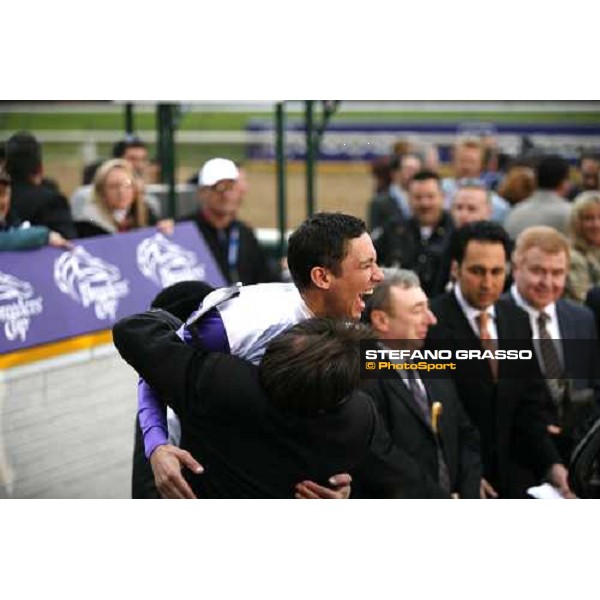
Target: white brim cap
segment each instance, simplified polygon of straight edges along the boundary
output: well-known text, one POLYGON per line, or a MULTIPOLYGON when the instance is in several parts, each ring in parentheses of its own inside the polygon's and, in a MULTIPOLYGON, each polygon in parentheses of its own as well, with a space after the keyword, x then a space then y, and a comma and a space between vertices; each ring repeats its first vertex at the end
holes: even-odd
POLYGON ((213 186, 218 182, 224 180, 237 180, 239 176, 239 172, 234 162, 228 159, 220 158, 215 158, 207 161, 200 170, 198 178, 198 186, 213 186))

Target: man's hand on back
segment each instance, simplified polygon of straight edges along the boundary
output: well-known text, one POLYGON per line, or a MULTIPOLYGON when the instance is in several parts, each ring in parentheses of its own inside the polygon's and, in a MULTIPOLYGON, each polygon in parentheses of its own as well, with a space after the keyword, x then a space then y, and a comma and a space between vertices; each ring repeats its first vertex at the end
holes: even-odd
POLYGON ((345 473, 332 476, 329 480, 331 487, 327 487, 321 486, 311 481, 304 481, 296 485, 296 490, 295 499, 348 499, 351 492, 351 483, 352 479, 349 474, 345 473))
POLYGON ((150 462, 154 475, 156 485, 161 496, 166 499, 192 499, 196 498, 191 488, 182 475, 181 471, 183 467, 189 468, 194 474, 201 474, 204 470, 201 464, 196 461, 189 452, 172 445, 167 444, 159 446, 155 449, 150 457, 150 462))

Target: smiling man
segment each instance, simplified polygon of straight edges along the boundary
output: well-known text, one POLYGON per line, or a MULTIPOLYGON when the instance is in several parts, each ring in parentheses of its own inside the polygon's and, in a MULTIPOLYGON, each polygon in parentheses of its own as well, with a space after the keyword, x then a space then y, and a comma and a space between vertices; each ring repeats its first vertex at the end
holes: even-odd
MULTIPOLYGON (((394 443, 404 454, 405 468, 413 471, 418 485, 413 497, 427 497, 431 486, 439 487, 446 496, 465 498, 480 498, 481 463, 479 435, 467 417, 452 380, 431 377, 425 372, 397 370, 396 377, 369 380, 364 390, 373 398, 394 443), (441 417, 434 422, 432 416, 435 403, 441 410, 441 417)), ((384 269, 385 278, 369 300, 365 319, 377 333, 383 345, 387 347, 417 349, 422 347, 429 328, 437 322, 430 309, 428 299, 421 287, 417 276, 411 271, 396 269, 384 269)))
MULTIPOLYGON (((190 343, 196 343, 209 350, 230 353, 247 359, 257 365, 260 361, 267 344, 282 331, 303 320, 313 317, 325 317, 358 319, 365 307, 364 296, 372 293, 375 286, 384 279, 377 263, 376 253, 363 221, 355 217, 339 213, 319 213, 308 219, 290 236, 288 247, 288 264, 295 284, 265 284, 217 290, 205 298, 201 310, 190 318, 182 336, 190 343)), ((141 385, 139 400, 140 423, 143 431, 146 456, 150 459, 158 486, 163 495, 169 497, 193 497, 191 490, 179 473, 180 452, 167 443, 167 431, 164 418, 164 407, 147 386, 141 385)))
POLYGON ((568 460, 574 445, 576 432, 572 427, 565 431, 564 413, 567 403, 577 396, 582 399, 585 392, 593 403, 600 404, 600 382, 596 379, 597 341, 594 315, 587 307, 562 299, 569 267, 569 244, 567 239, 553 228, 545 226, 536 226, 525 229, 517 238, 513 258, 514 283, 509 293, 504 296, 526 311, 529 317, 539 364, 544 375, 553 401, 546 406, 548 430, 553 436, 564 460, 568 460))
POLYGON ((400 222, 390 222, 376 240, 376 245, 381 263, 385 266, 411 269, 418 275, 425 293, 430 297, 434 297, 443 291, 448 279, 447 264, 445 260, 453 227, 451 215, 443 209, 444 199, 439 177, 434 171, 422 170, 415 174, 408 185, 409 199, 412 215, 410 219, 400 222))
MULTIPOLYGON (((482 494, 486 497, 524 497, 526 488, 534 482, 545 478, 558 488, 565 497, 570 495, 566 469, 547 431, 543 411, 548 395, 537 365, 512 361, 479 361, 468 376, 457 371, 452 373, 461 400, 472 422, 478 427, 481 437, 483 472, 482 494)), ((504 286, 508 259, 509 238, 502 226, 488 220, 466 224, 456 232, 451 251, 456 280, 454 289, 432 302, 432 309, 439 323, 431 327, 429 337, 438 343, 442 342, 450 348, 479 347, 492 343, 503 349, 509 348, 512 340, 531 347, 531 328, 526 314, 512 303, 499 298, 504 286)))

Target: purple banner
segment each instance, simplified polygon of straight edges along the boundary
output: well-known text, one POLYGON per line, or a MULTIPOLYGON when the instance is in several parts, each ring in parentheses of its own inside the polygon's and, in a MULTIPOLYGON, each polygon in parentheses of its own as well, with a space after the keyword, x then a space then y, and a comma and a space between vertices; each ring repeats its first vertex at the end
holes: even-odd
POLYGON ((38 250, 0 253, 0 355, 41 344, 109 328, 120 318, 147 309, 153 299, 160 290, 176 282, 186 280, 203 280, 218 288, 226 283, 206 244, 193 223, 176 224, 174 235, 166 237, 153 228, 110 236, 102 236, 74 241, 75 246, 72 251, 63 251, 49 247, 38 250))

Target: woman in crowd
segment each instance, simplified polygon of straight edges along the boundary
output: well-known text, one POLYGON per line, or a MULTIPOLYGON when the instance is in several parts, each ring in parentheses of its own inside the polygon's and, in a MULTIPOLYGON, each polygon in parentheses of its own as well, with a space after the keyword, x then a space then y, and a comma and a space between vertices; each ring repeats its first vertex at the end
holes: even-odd
POLYGON ((584 301, 587 293, 591 287, 600 284, 600 192, 594 191, 580 193, 575 199, 571 213, 570 228, 572 248, 571 257, 571 263, 565 295, 580 302, 584 301))
POLYGON ((173 221, 169 219, 158 221, 155 214, 143 201, 141 187, 136 180, 136 176, 129 162, 122 159, 113 159, 105 162, 97 169, 92 186, 92 192, 89 196, 82 210, 81 220, 76 223, 79 237, 89 237, 97 235, 125 232, 152 225, 157 225, 158 229, 164 233, 169 234, 173 232, 173 221))

